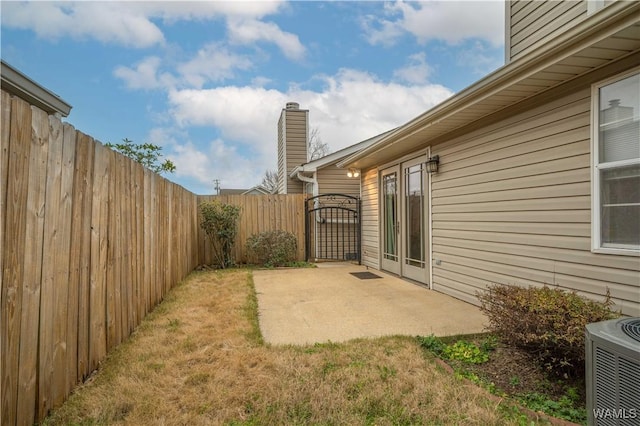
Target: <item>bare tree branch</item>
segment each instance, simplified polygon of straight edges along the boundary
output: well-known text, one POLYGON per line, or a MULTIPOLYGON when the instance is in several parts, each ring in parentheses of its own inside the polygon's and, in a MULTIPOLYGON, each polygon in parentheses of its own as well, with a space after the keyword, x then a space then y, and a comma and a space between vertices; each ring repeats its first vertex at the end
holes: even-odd
POLYGON ((278 192, 278 174, 276 170, 266 170, 264 176, 263 176, 261 185, 270 193, 275 194, 278 192))
POLYGON ((308 161, 312 161, 328 155, 330 151, 328 144, 323 142, 319 134, 319 130, 320 129, 316 128, 311 129, 308 145, 308 161))

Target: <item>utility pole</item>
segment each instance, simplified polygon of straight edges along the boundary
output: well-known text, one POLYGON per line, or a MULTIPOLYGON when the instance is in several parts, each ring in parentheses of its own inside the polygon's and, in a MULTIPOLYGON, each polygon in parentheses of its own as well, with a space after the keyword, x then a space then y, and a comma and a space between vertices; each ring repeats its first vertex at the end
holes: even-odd
POLYGON ((220 181, 219 179, 215 179, 213 180, 214 184, 214 188, 216 191, 216 195, 219 195, 220 193, 220 181))

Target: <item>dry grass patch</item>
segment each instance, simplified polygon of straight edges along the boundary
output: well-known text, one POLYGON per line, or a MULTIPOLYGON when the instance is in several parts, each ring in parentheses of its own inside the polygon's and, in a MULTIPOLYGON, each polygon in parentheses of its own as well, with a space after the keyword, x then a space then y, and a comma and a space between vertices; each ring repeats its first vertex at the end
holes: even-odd
POLYGON ((326 343, 309 346, 272 347, 263 344, 257 325, 256 300, 250 271, 244 270, 195 272, 170 293, 164 302, 153 311, 129 340, 112 353, 95 376, 73 394, 67 403, 45 420, 46 425, 155 424, 175 425, 252 424, 459 424, 502 425, 516 422, 503 407, 504 403, 491 398, 487 392, 449 374, 421 349, 413 337, 394 337, 356 340, 343 344, 326 343))

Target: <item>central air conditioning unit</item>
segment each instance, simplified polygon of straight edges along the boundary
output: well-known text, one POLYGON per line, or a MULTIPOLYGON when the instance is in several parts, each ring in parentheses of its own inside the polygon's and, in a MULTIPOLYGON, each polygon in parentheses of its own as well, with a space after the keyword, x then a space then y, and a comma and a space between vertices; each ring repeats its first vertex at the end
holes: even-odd
POLYGON ((585 341, 586 353, 586 387, 587 397, 586 406, 589 425, 604 426, 640 426, 640 318, 624 318, 589 324, 586 327, 586 337, 585 341))

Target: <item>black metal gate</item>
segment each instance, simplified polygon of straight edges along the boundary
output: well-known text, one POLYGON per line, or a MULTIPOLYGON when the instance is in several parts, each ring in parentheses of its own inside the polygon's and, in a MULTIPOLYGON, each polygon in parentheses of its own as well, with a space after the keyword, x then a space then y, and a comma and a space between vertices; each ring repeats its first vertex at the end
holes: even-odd
POLYGON ((360 219, 360 198, 343 194, 324 194, 308 198, 306 202, 305 227, 305 255, 307 261, 330 260, 353 261, 361 262, 360 238, 361 234, 360 219))

